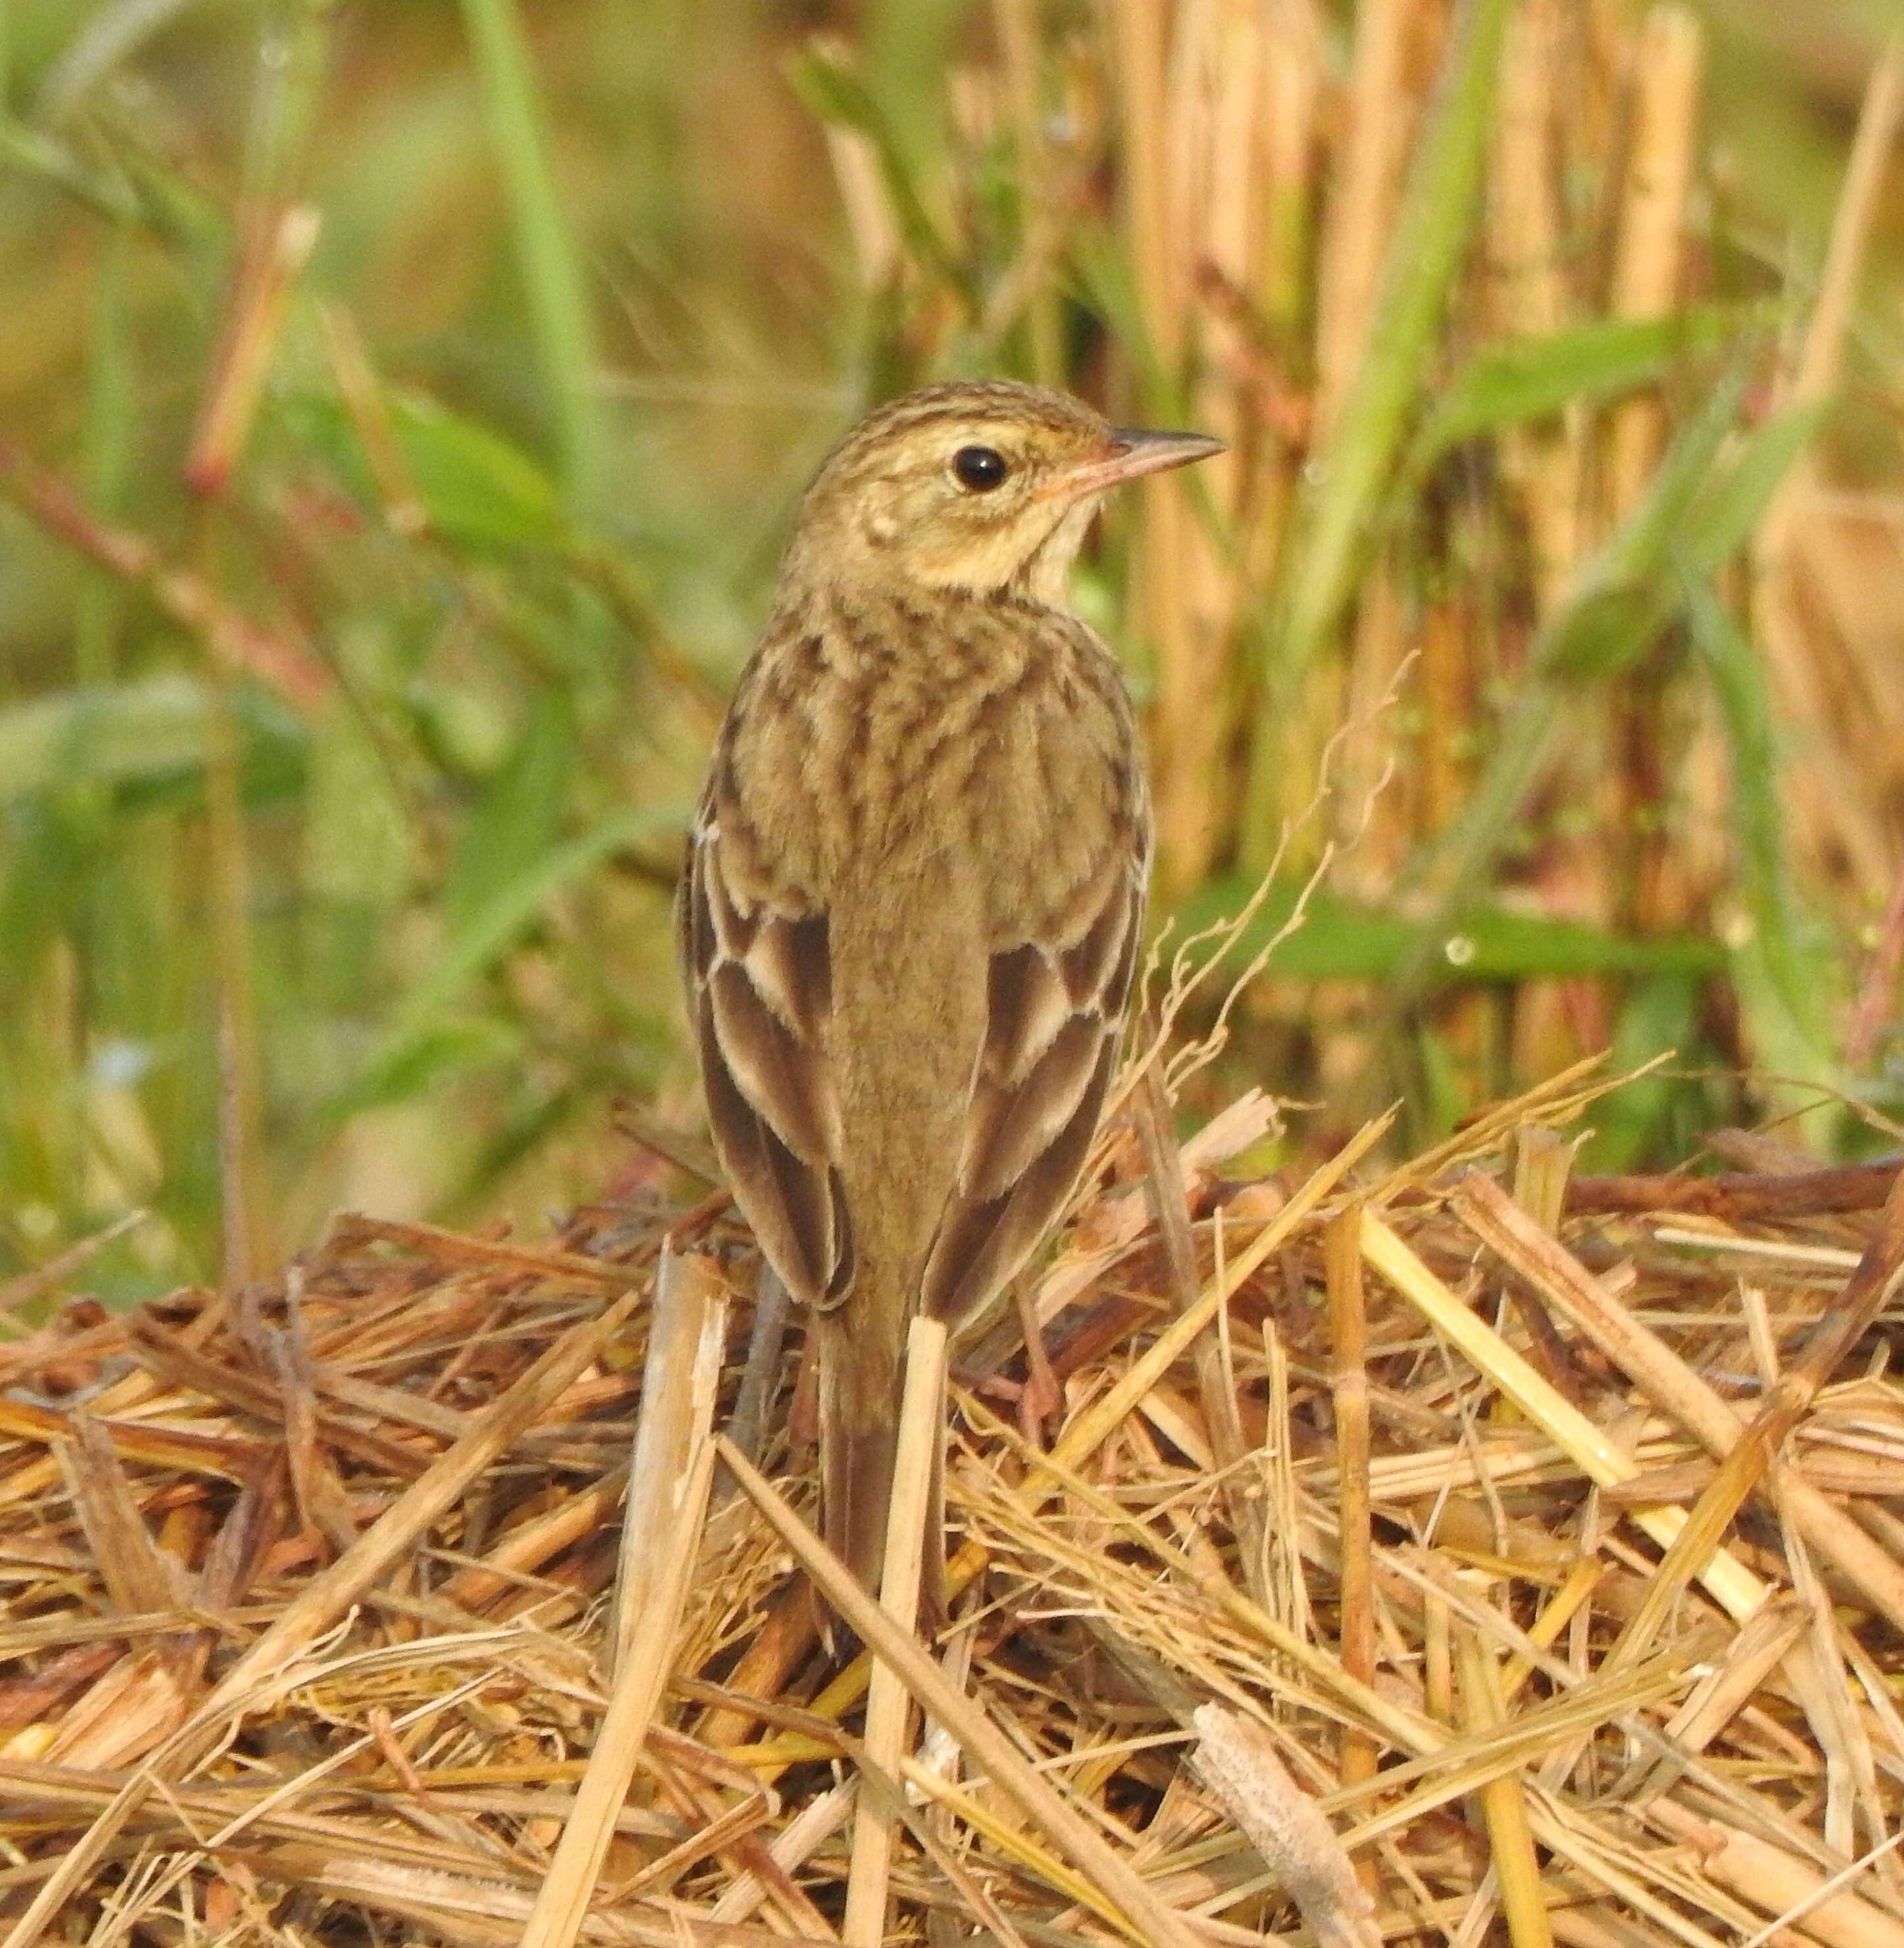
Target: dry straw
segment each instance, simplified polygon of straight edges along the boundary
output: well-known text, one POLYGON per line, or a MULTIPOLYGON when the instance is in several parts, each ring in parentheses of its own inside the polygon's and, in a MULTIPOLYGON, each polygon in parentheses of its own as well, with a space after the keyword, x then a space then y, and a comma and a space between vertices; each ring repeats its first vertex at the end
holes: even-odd
POLYGON ((1309 1174, 1230 1182, 1208 1142, 1180 1152, 1148 1084, 1127 1093, 1146 1141, 1119 1131, 1047 1274, 1047 1349, 1062 1403, 1048 1451, 1014 1429, 1023 1356, 1009 1345, 980 1373, 954 1348, 944 1618, 907 1627, 938 1423, 935 1335, 921 1327, 904 1422, 912 1498, 895 1532, 884 1610, 853 1587, 814 1537, 808 1456, 789 1431, 800 1322, 748 1389, 756 1461, 717 1438, 743 1394, 759 1292, 750 1246, 722 1208, 583 1211, 547 1246, 348 1221, 283 1278, 231 1299, 192 1292, 124 1320, 70 1314, 0 1352, 0 1563, 10 1586, 0 1639, 0 1900, 6 1940, 243 1943, 391 1937, 467 1944, 954 1940, 1245 1943, 1301 1925, 1329 1939, 1478 1938, 1496 1915, 1524 1948, 1904 1941, 1904 1879, 1897 1871, 1904 1536, 1887 1502, 1904 1453, 1904 1402, 1885 1363, 1904 1251, 1896 1167, 1616 1180, 1573 1177, 1564 1126, 1601 1085, 1572 1074, 1428 1157, 1378 1168, 1375 1125, 1309 1174), (1671 1231, 1775 1249, 1741 1287, 1722 1256, 1660 1239, 1671 1231), (814 1630, 817 1595, 870 1650, 841 1670, 814 1630))

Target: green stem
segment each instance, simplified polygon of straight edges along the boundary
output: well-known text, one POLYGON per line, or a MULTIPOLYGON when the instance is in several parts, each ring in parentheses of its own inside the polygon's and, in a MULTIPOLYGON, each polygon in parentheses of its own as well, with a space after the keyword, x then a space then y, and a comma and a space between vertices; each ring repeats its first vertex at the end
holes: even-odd
POLYGON ((601 425, 594 393, 594 334, 585 281, 550 162, 529 54, 512 0, 461 0, 498 167, 501 175, 538 351, 550 397, 564 491, 572 513, 585 513, 595 505, 603 476, 601 425))
POLYGON ((1466 0, 1453 33, 1438 98, 1415 156, 1404 202, 1385 257, 1381 294, 1370 324, 1358 372, 1312 465, 1287 544, 1272 613, 1239 838, 1243 864, 1261 870, 1273 856, 1280 821, 1284 713, 1280 707, 1341 622, 1430 358, 1449 292, 1464 256, 1476 209, 1509 0, 1466 0))

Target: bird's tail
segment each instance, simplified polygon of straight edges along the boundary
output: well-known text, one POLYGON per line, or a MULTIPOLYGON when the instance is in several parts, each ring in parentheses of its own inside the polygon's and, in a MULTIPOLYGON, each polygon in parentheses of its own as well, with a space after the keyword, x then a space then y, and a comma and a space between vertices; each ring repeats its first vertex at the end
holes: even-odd
MULTIPOLYGON (((861 1304, 856 1292, 854 1301, 819 1317, 820 1449, 824 1538, 870 1593, 878 1593, 894 1482, 904 1365, 905 1311, 861 1304)), ((938 1549, 935 1537, 926 1537, 929 1565, 938 1549)))

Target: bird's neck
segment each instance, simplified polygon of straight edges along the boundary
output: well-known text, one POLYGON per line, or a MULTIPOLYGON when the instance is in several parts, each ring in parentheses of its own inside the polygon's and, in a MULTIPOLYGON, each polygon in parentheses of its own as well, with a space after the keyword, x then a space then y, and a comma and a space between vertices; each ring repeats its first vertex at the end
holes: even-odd
POLYGON ((810 659, 814 675, 862 692, 930 695, 947 687, 969 687, 974 695, 1016 687, 1036 665, 1053 670, 1096 639, 1069 609, 1044 604, 1011 589, 980 593, 855 579, 798 590, 783 588, 764 641, 810 659))
POLYGON ((823 582, 783 589, 776 605, 776 617, 783 631, 789 625, 826 631, 842 624, 854 633, 871 629, 889 638, 900 650, 915 647, 927 656, 954 634, 988 639, 1001 630, 1022 629, 1048 622, 1071 625, 1077 620, 1062 590, 1056 600, 1019 582, 982 590, 954 585, 933 585, 901 575, 832 577, 823 582))

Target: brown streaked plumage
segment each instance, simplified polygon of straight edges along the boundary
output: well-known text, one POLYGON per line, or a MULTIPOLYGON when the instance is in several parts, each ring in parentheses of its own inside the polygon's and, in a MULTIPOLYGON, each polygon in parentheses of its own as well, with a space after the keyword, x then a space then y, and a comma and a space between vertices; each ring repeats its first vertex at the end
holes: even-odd
POLYGON ((1139 937, 1150 851, 1150 814, 1137 733, 1118 671, 1105 646, 1066 607, 1068 576, 1099 495, 1120 481, 1217 451, 1199 436, 1121 432, 1069 397, 1014 383, 931 386, 876 411, 832 451, 802 500, 764 637, 741 678, 714 753, 680 902, 682 956, 715 1143, 740 1205, 781 1279, 818 1314, 823 1498, 828 1540, 870 1586, 882 1549, 904 1337, 916 1305, 955 1324, 994 1295, 1037 1245, 1084 1163, 1115 1060, 1139 937))

